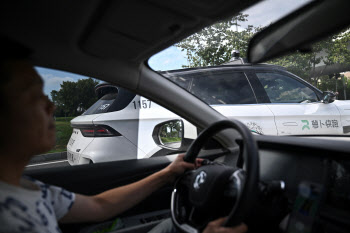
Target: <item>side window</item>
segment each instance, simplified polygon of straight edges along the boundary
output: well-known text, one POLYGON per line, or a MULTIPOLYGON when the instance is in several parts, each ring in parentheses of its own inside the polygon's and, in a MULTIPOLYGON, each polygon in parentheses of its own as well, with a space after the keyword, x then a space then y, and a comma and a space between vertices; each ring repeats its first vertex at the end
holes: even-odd
POLYGON ((315 92, 310 88, 306 86, 302 83, 294 79, 284 75, 276 73, 262 72, 256 74, 258 78, 265 90, 272 104, 273 103, 294 103, 311 102, 315 102, 319 100, 315 92))
MULTIPOLYGON (((150 100, 136 94, 126 89, 96 79, 57 70, 35 67, 45 83, 44 92, 56 104, 56 110, 53 114, 55 127, 49 128, 55 131, 55 137, 52 131, 46 136, 57 142, 49 151, 45 143, 41 155, 35 156, 29 163, 27 169, 47 168, 79 165, 130 159, 146 158, 165 155, 176 152, 181 148, 183 141, 187 143, 193 140, 197 135, 197 128, 173 113, 150 100), (160 123, 164 125, 154 134, 161 140, 155 141, 152 134, 160 123), (186 127, 186 136, 184 133, 186 127)), ((171 77, 173 81, 188 89, 193 78, 187 72, 179 75, 171 77)), ((172 75, 176 72, 168 72, 172 75)), ((48 115, 48 119, 53 119, 48 115)), ((38 145, 42 142, 38 141, 38 145)))
POLYGON ((192 79, 191 75, 186 75, 176 74, 165 72, 163 73, 162 73, 165 77, 175 83, 179 86, 187 90, 189 89, 190 83, 192 79))
POLYGON ((190 92, 210 105, 221 104, 256 104, 257 102, 254 94, 248 81, 243 72, 213 72, 209 73, 198 74, 193 77, 193 81, 190 90, 190 92))

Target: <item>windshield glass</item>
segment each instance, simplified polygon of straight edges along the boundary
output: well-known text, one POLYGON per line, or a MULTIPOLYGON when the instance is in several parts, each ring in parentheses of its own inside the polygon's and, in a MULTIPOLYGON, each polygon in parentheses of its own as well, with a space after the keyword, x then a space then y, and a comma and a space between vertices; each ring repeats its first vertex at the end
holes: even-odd
POLYGON ((251 64, 247 62, 246 55, 250 39, 258 32, 286 15, 312 1, 290 1, 268 0, 254 6, 228 19, 209 26, 150 58, 149 63, 150 67, 158 71, 165 77, 188 91, 227 117, 240 120, 248 126, 252 131, 268 135, 345 135, 349 134, 350 121, 343 120, 349 118, 350 101, 346 101, 350 95, 350 85, 348 81, 350 74, 350 30, 345 30, 312 45, 312 51, 307 53, 295 52, 283 57, 271 60, 264 64, 251 64))
POLYGON ((254 5, 237 15, 215 24, 200 31, 194 34, 182 41, 166 49, 151 57, 148 62, 151 68, 157 71, 162 71, 192 67, 196 67, 220 65, 230 60, 232 51, 239 50, 243 58, 245 55, 249 40, 256 32, 276 21, 288 14, 312 1, 309 0, 266 0, 254 5))

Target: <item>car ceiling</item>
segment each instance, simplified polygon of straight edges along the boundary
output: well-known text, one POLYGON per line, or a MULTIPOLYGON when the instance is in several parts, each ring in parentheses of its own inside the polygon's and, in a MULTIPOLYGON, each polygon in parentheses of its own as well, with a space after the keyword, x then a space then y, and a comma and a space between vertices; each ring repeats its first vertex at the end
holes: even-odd
POLYGON ((34 50, 32 60, 34 64, 73 72, 109 80, 112 74, 116 74, 116 66, 130 67, 131 72, 152 55, 166 48, 206 26, 236 13, 260 0, 253 0, 244 1, 236 0, 231 1, 223 0, 212 1, 208 0, 162 0, 96 1, 90 0, 78 1, 59 0, 55 1, 38 0, 34 1, 2 1, 1 6, 1 23, 2 33, 34 50))

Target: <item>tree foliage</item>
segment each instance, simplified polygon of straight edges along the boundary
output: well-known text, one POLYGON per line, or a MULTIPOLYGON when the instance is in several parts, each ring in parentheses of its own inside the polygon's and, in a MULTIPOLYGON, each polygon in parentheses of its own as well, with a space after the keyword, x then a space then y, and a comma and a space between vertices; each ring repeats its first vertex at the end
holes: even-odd
POLYGON ((231 53, 234 49, 238 49, 244 57, 245 56, 249 40, 260 28, 249 26, 245 29, 241 31, 238 30, 239 22, 247 21, 248 14, 240 14, 231 18, 208 27, 178 43, 175 45, 183 50, 181 51, 186 51, 187 58, 189 63, 188 67, 210 66, 222 64, 229 61, 231 57, 231 53))
POLYGON ((317 87, 323 91, 331 90, 339 92, 339 99, 343 99, 350 95, 343 92, 349 92, 347 84, 347 79, 343 76, 341 77, 337 76, 340 80, 335 79, 336 74, 330 74, 324 75, 321 73, 314 72, 318 65, 322 65, 331 66, 329 65, 339 64, 345 67, 350 64, 350 53, 349 49, 350 37, 350 31, 347 29, 339 33, 328 37, 312 45, 312 51, 307 53, 296 52, 280 58, 275 59, 269 62, 270 63, 282 66, 292 73, 297 75, 317 87), (333 81, 329 79, 333 77, 333 81))
POLYGON ((296 52, 283 57, 275 59, 269 62, 275 64, 280 65, 287 68, 291 72, 311 83, 317 86, 318 80, 322 79, 322 75, 317 76, 313 72, 317 65, 322 64, 328 65, 339 64, 346 64, 350 63, 350 52, 348 48, 350 41, 350 33, 347 29, 342 32, 326 38, 319 42, 313 44, 311 52, 305 53, 296 52))
POLYGON ((165 138, 168 137, 181 137, 182 130, 182 126, 181 121, 171 121, 166 123, 162 126, 162 127, 160 131, 160 135, 165 138))
POLYGON ((59 91, 53 90, 51 93, 51 98, 57 108, 55 114, 56 117, 65 116, 76 116, 81 114, 89 108, 93 103, 97 101, 97 98, 94 91, 95 87, 99 82, 91 78, 86 79, 81 79, 76 82, 66 81, 63 82, 59 91))
MULTIPOLYGON (((242 13, 236 16, 208 27, 180 42, 176 46, 186 52, 188 63, 187 67, 194 67, 219 65, 229 61, 231 57, 231 52, 235 49, 239 50, 242 57, 246 57, 246 54, 249 41, 255 33, 263 28, 250 26, 244 29, 237 30, 241 22, 247 21, 248 15, 242 13)), ((346 29, 339 33, 329 37, 319 42, 313 44, 311 52, 305 53, 297 52, 267 62, 285 67, 287 70, 324 91, 328 90, 337 91, 344 87, 345 92, 348 87, 347 77, 342 80, 333 81, 328 78, 335 75, 332 74, 325 75, 315 72, 318 66, 323 65, 341 64, 344 65, 350 64, 350 30, 346 29)), ((346 95, 350 97, 347 93, 338 95, 342 98, 346 95)))
MULTIPOLYGON (((319 63, 323 61, 324 57, 319 55, 324 48, 326 42, 322 41, 314 44, 312 50, 307 53, 296 52, 280 58, 278 58, 268 62, 274 64, 287 68, 287 70, 296 75, 311 83, 313 79, 311 79, 313 76, 312 70, 314 70, 319 63)), ((317 83, 317 80, 314 82, 317 83)))
POLYGON ((327 51, 328 55, 326 58, 325 63, 328 64, 345 64, 350 63, 350 49, 349 51, 350 45, 350 28, 345 30, 344 30, 338 34, 336 34, 328 38, 329 39, 325 41, 325 47, 327 51))

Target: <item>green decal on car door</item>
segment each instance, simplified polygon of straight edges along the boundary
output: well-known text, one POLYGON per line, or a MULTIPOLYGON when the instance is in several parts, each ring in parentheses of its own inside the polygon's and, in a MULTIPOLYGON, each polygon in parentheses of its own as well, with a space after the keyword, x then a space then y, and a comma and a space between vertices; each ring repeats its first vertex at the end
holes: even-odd
POLYGON ((310 130, 309 123, 309 121, 307 120, 302 120, 300 121, 306 125, 303 125, 302 129, 303 131, 306 127, 309 131, 310 130))

